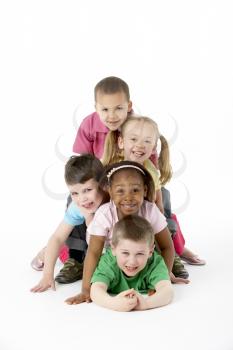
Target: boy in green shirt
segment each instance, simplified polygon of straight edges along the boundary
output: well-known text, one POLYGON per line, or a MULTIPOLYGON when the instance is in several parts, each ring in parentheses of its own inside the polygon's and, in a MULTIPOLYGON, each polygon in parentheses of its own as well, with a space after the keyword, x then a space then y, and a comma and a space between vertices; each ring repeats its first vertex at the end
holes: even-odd
POLYGON ((101 258, 91 280, 91 299, 98 305, 117 311, 144 310, 166 305, 171 301, 173 295, 173 291, 167 268, 161 255, 154 251, 154 232, 149 222, 143 218, 135 215, 129 215, 118 221, 114 227, 111 246, 101 258), (141 295, 140 293, 148 293, 147 297, 141 295), (117 294, 113 296, 109 295, 108 293, 117 294), (151 290, 156 292, 151 293, 151 290))

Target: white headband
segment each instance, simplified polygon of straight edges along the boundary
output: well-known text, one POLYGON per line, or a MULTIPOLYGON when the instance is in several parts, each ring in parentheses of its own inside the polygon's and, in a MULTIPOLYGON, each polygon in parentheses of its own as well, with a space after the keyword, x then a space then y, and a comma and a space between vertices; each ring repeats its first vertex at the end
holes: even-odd
POLYGON ((134 165, 121 165, 123 166, 116 167, 111 169, 107 175, 108 181, 112 175, 117 171, 124 168, 134 168, 138 170, 144 175, 145 175, 145 173, 141 168, 134 165))

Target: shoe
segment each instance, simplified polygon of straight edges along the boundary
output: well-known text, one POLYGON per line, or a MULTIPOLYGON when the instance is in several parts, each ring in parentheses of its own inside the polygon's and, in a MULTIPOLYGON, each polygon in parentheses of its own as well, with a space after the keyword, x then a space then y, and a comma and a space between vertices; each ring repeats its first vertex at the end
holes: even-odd
POLYGON ((83 271, 83 263, 79 263, 79 262, 72 258, 70 258, 65 262, 63 267, 55 278, 55 281, 59 283, 64 284, 72 283, 81 279, 82 279, 83 271))
POLYGON ((175 256, 175 257, 173 265, 172 272, 175 276, 176 277, 185 278, 183 279, 188 279, 189 275, 188 271, 185 268, 179 256, 175 256))
POLYGON ((194 255, 195 256, 186 257, 180 256, 181 260, 191 265, 199 265, 197 266, 205 265, 206 263, 206 261, 202 259, 201 260, 198 256, 194 255))
POLYGON ((43 248, 33 259, 31 262, 31 267, 37 271, 42 271, 44 267, 44 261, 43 263, 42 258, 44 255, 45 248, 43 248))

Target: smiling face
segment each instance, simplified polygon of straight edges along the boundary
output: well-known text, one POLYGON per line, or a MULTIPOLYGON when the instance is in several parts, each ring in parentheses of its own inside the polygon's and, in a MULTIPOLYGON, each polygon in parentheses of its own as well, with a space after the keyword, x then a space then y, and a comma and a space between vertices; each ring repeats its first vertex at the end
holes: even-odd
POLYGON ((135 161, 141 164, 150 157, 157 143, 157 138, 156 131, 154 127, 151 123, 142 120, 140 121, 130 121, 125 127, 123 135, 119 137, 118 144, 120 149, 124 149, 124 159, 126 160, 135 161))
POLYGON ((74 185, 67 185, 71 195, 72 200, 74 201, 79 208, 82 213, 82 209, 83 209, 85 213, 90 213, 88 214, 94 213, 101 204, 103 199, 103 193, 100 191, 97 180, 91 179, 87 181, 84 184, 78 183, 74 185))
POLYGON ((119 220, 124 217, 128 215, 137 214, 142 204, 147 192, 147 188, 143 181, 142 176, 137 170, 133 169, 126 169, 124 170, 120 170, 115 173, 112 177, 111 182, 109 189, 109 193, 112 200, 116 206, 119 220))
POLYGON ((110 130, 117 130, 127 118, 128 112, 130 112, 132 108, 132 104, 131 101, 127 101, 126 95, 122 92, 111 94, 105 94, 98 92, 96 98, 96 110, 99 115, 100 119, 105 126, 110 130))
POLYGON ((117 263, 119 267, 124 273, 127 277, 132 277, 139 273, 146 265, 148 258, 151 257, 154 248, 149 246, 148 242, 143 240, 139 241, 134 241, 126 239, 120 239, 116 247, 112 246, 112 252, 114 256, 116 256, 117 263))

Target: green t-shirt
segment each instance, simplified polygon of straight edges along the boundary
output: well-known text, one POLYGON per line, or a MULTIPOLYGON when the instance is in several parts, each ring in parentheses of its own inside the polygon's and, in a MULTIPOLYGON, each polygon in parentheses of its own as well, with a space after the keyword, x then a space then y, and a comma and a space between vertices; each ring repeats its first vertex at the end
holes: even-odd
POLYGON ((157 283, 162 280, 170 280, 168 270, 164 261, 161 255, 154 251, 153 255, 149 258, 147 263, 143 270, 139 272, 136 276, 131 277, 127 277, 117 265, 116 257, 112 255, 111 249, 108 249, 105 254, 101 256, 99 263, 91 279, 91 283, 97 282, 101 282, 105 283, 108 287, 108 292, 113 294, 117 294, 125 290, 133 288, 141 293, 146 293, 150 289, 154 289, 157 283))

